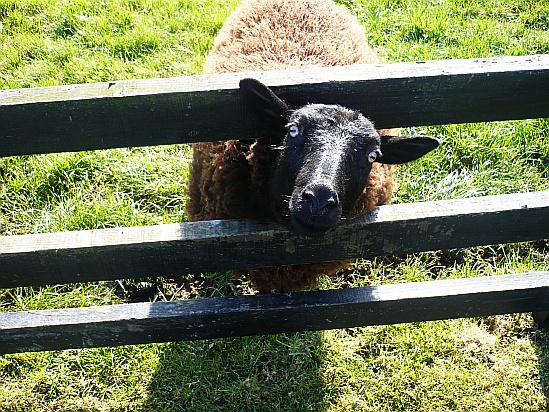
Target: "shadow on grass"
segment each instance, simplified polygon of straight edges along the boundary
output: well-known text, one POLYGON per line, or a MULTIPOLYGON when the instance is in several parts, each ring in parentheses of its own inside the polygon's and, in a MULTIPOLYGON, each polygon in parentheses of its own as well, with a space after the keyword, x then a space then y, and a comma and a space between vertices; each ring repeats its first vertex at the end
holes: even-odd
POLYGON ((549 324, 546 322, 543 329, 535 331, 531 339, 533 345, 535 349, 538 362, 538 367, 540 383, 545 397, 546 410, 549 411, 549 324))
POLYGON ((325 386, 321 373, 322 361, 322 332, 307 332, 303 333, 273 335, 257 337, 230 338, 168 344, 160 356, 159 364, 149 386, 149 399, 141 410, 146 411, 291 411, 323 410, 325 386))
MULTIPOLYGON (((334 407, 334 402, 359 410, 358 402, 368 410, 391 409, 440 410, 441 405, 451 410, 460 407, 493 410, 548 410, 549 402, 549 332, 532 329, 531 317, 525 315, 520 318, 506 314, 500 323, 497 316, 493 326, 490 317, 481 321, 481 328, 472 321, 458 330, 460 324, 436 323, 404 325, 360 332, 348 339, 355 346, 332 348, 333 341, 339 342, 341 336, 331 339, 324 331, 252 337, 217 339, 160 345, 158 363, 147 389, 148 398, 140 411, 323 411, 334 407), (508 376, 497 371, 501 365, 514 365, 522 359, 528 362, 508 376), (525 352, 521 348, 529 338, 532 346, 525 352), (362 387, 375 389, 367 396, 361 393, 362 387), (361 375, 353 375, 354 371, 372 371, 361 375), (517 351, 526 354, 516 358, 517 351), (515 336, 520 336, 519 342, 514 341, 515 336), (499 353, 504 357, 499 363, 499 353), (346 390, 351 397, 344 397, 346 390)), ((452 267, 464 257, 458 254, 441 256, 435 267, 452 267)), ((202 287, 209 288, 209 279, 202 279, 202 287)))

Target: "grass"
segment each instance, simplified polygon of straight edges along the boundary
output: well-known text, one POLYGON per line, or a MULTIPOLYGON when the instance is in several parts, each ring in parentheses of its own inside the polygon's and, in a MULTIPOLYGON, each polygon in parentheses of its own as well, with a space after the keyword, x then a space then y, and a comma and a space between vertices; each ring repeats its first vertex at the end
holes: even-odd
POLYGON ((89 1, 83 0, 54 2, 47 0, 20 1, 4 0, 0 3, 0 17, 2 21, 2 41, 0 45, 0 88, 29 87, 111 80, 116 79, 176 76, 200 72, 204 55, 211 45, 213 37, 229 12, 231 1, 219 6, 214 1, 185 1, 169 0, 161 2, 135 0, 131 1, 89 1))
POLYGON ((190 152, 187 146, 174 146, 166 148, 129 149, 10 158, 0 160, 0 170, 5 175, 0 191, 0 234, 34 233, 69 230, 152 224, 184 220, 183 196, 188 170, 185 160, 190 152))
MULTIPOLYGON (((536 329, 529 314, 281 335, 0 356, 0 409, 8 411, 210 411, 214 410, 253 411, 276 410, 314 411, 453 410, 548 410, 549 389, 549 335, 536 329)), ((238 1, 114 0, 100 1, 0 0, 0 85, 2 89, 125 79, 198 74, 215 34, 238 1)), ((189 150, 185 145, 4 158, 0 160, 0 234, 4 235, 177 222, 185 219, 183 194, 188 174, 189 150)), ((372 44, 389 62, 549 53, 549 3, 545 1, 421 1, 342 0, 364 26, 372 44)), ((536 120, 440 126, 410 130, 441 137, 446 144, 433 153, 400 169, 396 202, 411 202, 549 189, 549 120, 536 120)), ((322 279, 323 288, 476 276, 549 269, 549 246, 546 241, 358 261, 353 269, 334 280, 322 279)), ((139 283, 119 282, 0 290, 0 311, 85 306, 123 302, 134 295, 139 283)), ((144 282, 146 298, 165 299, 246 293, 248 285, 226 272, 144 282)))

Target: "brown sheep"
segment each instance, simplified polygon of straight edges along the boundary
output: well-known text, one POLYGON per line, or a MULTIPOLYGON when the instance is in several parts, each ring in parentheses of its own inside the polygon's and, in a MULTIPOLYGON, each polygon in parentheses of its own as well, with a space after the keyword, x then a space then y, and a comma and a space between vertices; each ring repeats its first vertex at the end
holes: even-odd
MULTIPOLYGON (((269 218, 284 223, 299 235, 321 235, 338 224, 342 219, 360 216, 391 200, 394 183, 394 164, 414 160, 436 147, 439 142, 435 139, 423 136, 405 137, 388 137, 389 131, 375 131, 373 124, 360 113, 335 105, 312 104, 293 110, 267 87, 252 78, 241 81, 241 89, 245 98, 272 127, 272 137, 259 139, 200 143, 194 144, 188 193, 187 214, 190 221, 232 218, 269 218)), ((367 43, 363 28, 345 8, 327 0, 245 0, 228 19, 219 34, 205 64, 205 74, 217 73, 321 67, 379 62, 379 58, 367 43)), ((255 289, 267 291, 292 291, 314 287, 320 274, 332 274, 346 265, 346 261, 252 269, 247 272, 255 289)))

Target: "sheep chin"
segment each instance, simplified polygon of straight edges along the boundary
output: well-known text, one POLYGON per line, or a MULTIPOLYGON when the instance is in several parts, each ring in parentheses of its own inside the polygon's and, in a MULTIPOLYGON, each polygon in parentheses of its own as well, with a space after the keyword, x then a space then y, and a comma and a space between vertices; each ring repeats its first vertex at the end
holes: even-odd
POLYGON ((324 235, 331 230, 335 228, 337 224, 333 226, 311 226, 306 224, 299 219, 292 215, 290 221, 291 224, 290 229, 292 232, 300 236, 313 237, 319 237, 324 235))

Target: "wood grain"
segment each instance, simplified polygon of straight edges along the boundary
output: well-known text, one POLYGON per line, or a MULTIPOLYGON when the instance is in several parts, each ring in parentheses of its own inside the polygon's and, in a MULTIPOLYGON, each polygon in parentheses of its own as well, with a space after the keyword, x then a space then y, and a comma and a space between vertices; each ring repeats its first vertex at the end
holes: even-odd
POLYGON ((98 307, 0 313, 0 354, 19 352, 107 346, 279 333, 434 320, 545 310, 549 308, 549 272, 534 272, 524 274, 386 285, 348 289, 282 294, 196 299, 167 302, 127 304, 98 307))
POLYGON ((318 238, 295 236, 283 227, 272 222, 224 220, 153 226, 0 237, 0 287, 9 287, 161 276, 247 268, 338 260, 349 258, 395 255, 416 252, 536 240, 549 238, 549 191, 420 203, 383 206, 318 238))
POLYGON ((0 157, 4 156, 136 146, 144 146, 255 137, 263 134, 264 130, 240 99, 237 82, 243 77, 255 77, 269 85, 290 103, 298 105, 306 103, 336 103, 360 110, 380 128, 455 123, 549 117, 549 55, 419 62, 384 65, 364 65, 294 71, 233 74, 109 82, 90 84, 0 91, 0 157))

